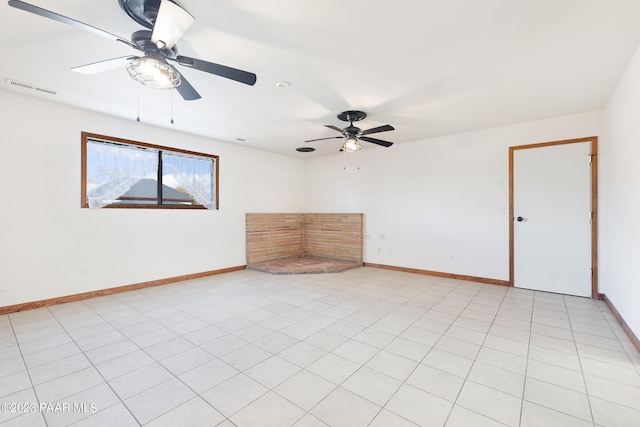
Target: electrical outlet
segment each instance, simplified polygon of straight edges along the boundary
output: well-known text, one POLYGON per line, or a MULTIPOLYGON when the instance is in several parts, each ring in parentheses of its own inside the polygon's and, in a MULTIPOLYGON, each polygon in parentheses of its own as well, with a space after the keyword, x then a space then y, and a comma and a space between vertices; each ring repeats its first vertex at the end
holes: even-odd
POLYGON ((451 253, 449 255, 449 259, 450 261, 454 261, 455 259, 455 254, 451 253))
POLYGON ((385 238, 385 234, 381 234, 383 233, 379 234, 379 238, 380 240, 384 240, 385 238))
POLYGON ((82 277, 88 277, 89 275, 89 268, 87 267, 82 267, 81 272, 82 277))

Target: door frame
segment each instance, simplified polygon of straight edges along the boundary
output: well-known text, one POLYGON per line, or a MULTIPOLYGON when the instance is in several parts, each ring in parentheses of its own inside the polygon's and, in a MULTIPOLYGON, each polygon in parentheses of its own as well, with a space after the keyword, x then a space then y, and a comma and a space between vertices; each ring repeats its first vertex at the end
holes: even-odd
POLYGON ((598 193, 597 182, 598 184, 598 136, 592 136, 583 138, 555 141, 509 147, 509 254, 509 286, 514 287, 514 219, 514 154, 515 150, 532 149, 550 146, 576 143, 591 142, 591 181, 590 185, 591 189, 591 297, 598 300, 601 296, 598 292, 598 193))

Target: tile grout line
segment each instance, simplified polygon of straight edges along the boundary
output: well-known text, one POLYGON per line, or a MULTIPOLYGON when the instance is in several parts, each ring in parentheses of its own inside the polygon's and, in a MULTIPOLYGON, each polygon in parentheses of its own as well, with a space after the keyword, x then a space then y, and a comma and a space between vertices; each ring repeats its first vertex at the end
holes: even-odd
MULTIPOLYGON (((12 317, 8 314, 8 320, 16 342, 16 347, 17 347, 21 357, 23 365, 29 379, 29 382, 36 398, 36 404, 40 405, 40 399, 33 383, 32 377, 28 367, 26 363, 21 345, 18 339, 18 335, 16 332, 12 319, 12 317)), ((38 413, 47 427, 48 425, 47 420, 43 412, 38 413)), ((13 417, 9 419, 16 419, 22 416, 26 416, 24 414, 13 417)))
POLYGON ((582 360, 579 348, 578 347, 578 343, 576 340, 575 333, 573 325, 566 301, 565 295, 562 298, 565 309, 567 313, 567 317, 569 324, 579 364, 580 368, 580 372, 585 390, 585 394, 587 401, 591 418, 591 423, 595 426, 595 420, 592 407, 589 391, 587 385, 584 370, 582 364, 582 360))

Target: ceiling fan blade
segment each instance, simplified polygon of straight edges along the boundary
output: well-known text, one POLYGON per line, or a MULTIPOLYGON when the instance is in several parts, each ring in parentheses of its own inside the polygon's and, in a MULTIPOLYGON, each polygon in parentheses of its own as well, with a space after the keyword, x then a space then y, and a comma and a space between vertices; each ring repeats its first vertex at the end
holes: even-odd
POLYGON ((386 147, 390 147, 394 143, 386 141, 369 137, 363 136, 362 136, 358 139, 362 140, 379 145, 386 147))
POLYGON ((181 80, 181 84, 175 88, 185 101, 196 100, 201 98, 200 94, 196 91, 194 87, 187 81, 183 74, 180 74, 181 80))
POLYGON ((171 49, 193 23, 195 18, 185 10, 175 3, 168 0, 162 0, 153 29, 151 40, 157 46, 171 49))
POLYGON ((340 136, 335 136, 337 137, 330 137, 315 139, 309 140, 304 141, 306 142, 313 142, 322 140, 335 139, 341 139, 344 137, 340 136))
POLYGON ((113 34, 87 24, 39 7, 19 0, 11 0, 7 3, 12 7, 39 15, 43 17, 67 24, 98 35, 126 44, 138 50, 138 47, 130 41, 113 34))
POLYGON ((197 59, 178 55, 175 59, 167 58, 168 59, 176 61, 181 65, 193 68, 212 74, 226 78, 252 86, 256 83, 256 74, 245 71, 197 59))
POLYGON ((331 125, 323 125, 326 127, 339 132, 342 134, 346 133, 341 129, 335 126, 331 125))
POLYGON ((361 132, 361 135, 366 135, 374 133, 389 131, 396 130, 390 125, 384 125, 377 127, 366 130, 361 132))
POLYGON ((71 70, 80 73, 90 75, 96 74, 120 67, 125 66, 128 61, 138 57, 132 56, 127 56, 123 57, 114 58, 71 68, 71 70))

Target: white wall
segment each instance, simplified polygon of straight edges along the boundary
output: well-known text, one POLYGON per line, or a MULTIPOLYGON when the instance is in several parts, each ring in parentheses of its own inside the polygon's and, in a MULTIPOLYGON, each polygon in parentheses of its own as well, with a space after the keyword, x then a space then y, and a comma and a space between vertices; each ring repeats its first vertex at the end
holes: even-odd
POLYGON ((275 211, 301 212, 303 208, 303 161, 235 145, 115 118, 36 99, 0 91, 0 127, 2 131, 0 161, 0 198, 2 202, 0 228, 0 306, 9 305, 159 279, 237 266, 246 264, 244 216, 246 212, 275 211), (85 131, 139 141, 220 155, 220 209, 216 210, 80 209, 80 131, 85 131), (86 278, 81 274, 84 266, 90 271, 86 278))
POLYGON ((640 311, 638 307, 640 300, 640 120, 640 50, 632 59, 611 98, 606 109, 607 129, 607 156, 606 201, 607 215, 605 240, 606 252, 606 294, 638 338, 640 335, 640 311))
MULTIPOLYGON (((306 160, 305 211, 310 212, 361 212, 365 214, 366 231, 371 237, 365 244, 365 262, 504 280, 509 280, 508 155, 509 146, 593 136, 602 137, 604 132, 604 112, 591 112, 397 145, 388 148, 372 147, 345 158, 343 154, 306 160), (504 207, 504 213, 498 213, 498 207, 504 207), (454 254, 455 261, 449 260, 449 254, 454 254)), ((392 132, 387 136, 393 140, 392 132)))

